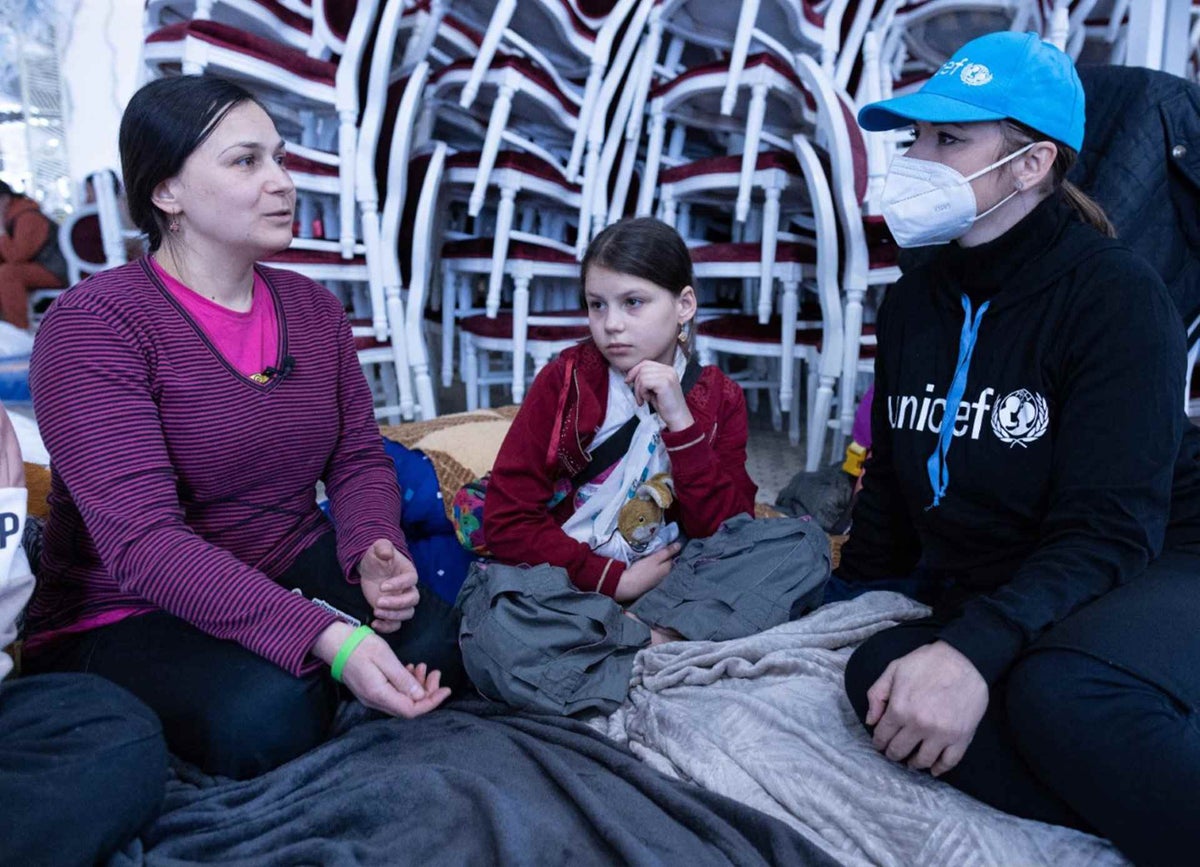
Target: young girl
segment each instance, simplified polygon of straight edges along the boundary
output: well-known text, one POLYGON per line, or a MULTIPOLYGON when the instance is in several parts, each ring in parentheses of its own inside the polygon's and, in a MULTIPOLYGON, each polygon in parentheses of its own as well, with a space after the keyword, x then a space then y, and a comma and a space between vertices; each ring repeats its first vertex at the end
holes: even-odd
POLYGON ((755 486, 746 473, 747 412, 740 388, 715 367, 700 368, 688 355, 696 302, 687 247, 674 229, 654 219, 634 219, 609 227, 592 242, 581 267, 592 338, 566 351, 537 377, 495 461, 484 508, 484 536, 497 562, 474 568, 458 600, 463 614, 460 643, 471 680, 484 695, 521 707, 561 713, 615 708, 626 696, 634 654, 650 642, 681 637, 717 640, 742 636, 780 623, 802 610, 828 574, 828 545, 822 533, 797 520, 753 521, 755 486), (637 532, 619 513, 647 487, 673 499, 662 520, 646 521, 656 532, 637 532), (683 537, 692 540, 677 561, 683 537))
POLYGON ((1110 838, 1137 863, 1190 863, 1200 845, 1193 798, 1200 784, 1200 666, 1196 665, 1200 618, 1200 433, 1181 412, 1186 354, 1180 318, 1156 272, 1118 241, 1099 207, 1064 180, 1084 139, 1084 91, 1070 58, 1034 35, 1004 31, 968 42, 916 93, 863 107, 858 120, 868 131, 916 126, 917 141, 892 164, 883 192, 883 214, 901 246, 930 246, 928 259, 908 267, 879 310, 872 450, 838 577, 868 589, 880 579, 924 573, 939 590, 932 616, 879 632, 857 649, 845 669, 847 695, 885 756, 931 773, 1001 810, 1041 821, 1086 828, 1110 838))
POLYGON ((747 413, 741 389, 716 367, 705 367, 686 396, 683 387, 697 305, 688 250, 675 229, 653 218, 627 220, 605 229, 591 244, 580 267, 592 338, 562 353, 534 382, 497 457, 488 488, 484 528, 494 557, 511 564, 548 564, 564 568, 577 589, 602 593, 624 603, 632 602, 662 581, 681 546, 667 527, 639 560, 615 531, 616 509, 632 495, 631 489, 656 474, 670 472, 675 502, 668 514, 687 538, 709 537, 724 520, 742 512, 752 513, 756 488, 746 472, 747 413), (591 454, 635 415, 640 423, 624 458, 578 489, 571 482, 588 466, 591 454))

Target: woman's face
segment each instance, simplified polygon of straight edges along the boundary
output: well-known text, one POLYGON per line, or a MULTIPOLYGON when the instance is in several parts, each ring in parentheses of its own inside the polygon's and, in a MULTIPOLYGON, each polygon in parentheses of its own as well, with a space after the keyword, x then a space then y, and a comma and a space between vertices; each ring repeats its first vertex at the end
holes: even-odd
POLYGON ((203 246, 245 256, 253 261, 286 249, 292 240, 295 186, 283 166, 284 144, 268 114, 255 103, 246 101, 230 110, 207 138, 186 160, 179 174, 159 185, 171 198, 155 201, 169 213, 180 211, 181 241, 192 247, 203 246))
POLYGON ((680 327, 695 315, 695 292, 688 286, 677 296, 667 289, 645 279, 593 265, 587 269, 585 292, 591 336, 611 367, 623 373, 647 359, 666 364, 673 364, 680 327))
MULTIPOLYGON (((935 124, 917 121, 914 125, 916 140, 905 153, 907 157, 941 163, 954 169, 964 176, 969 176, 1003 158, 1007 153, 1000 122, 984 122, 957 124, 935 124)), ((977 213, 983 213, 1014 191, 1015 186, 1008 163, 969 181, 977 202, 977 213)))

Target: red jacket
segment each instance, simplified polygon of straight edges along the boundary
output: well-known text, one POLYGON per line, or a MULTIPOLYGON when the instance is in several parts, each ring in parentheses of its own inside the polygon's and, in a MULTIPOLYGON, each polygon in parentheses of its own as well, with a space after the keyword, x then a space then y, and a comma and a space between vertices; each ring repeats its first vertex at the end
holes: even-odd
MULTIPOLYGON (((484 536, 493 555, 502 562, 531 565, 545 563, 564 568, 578 588, 612 595, 626 564, 594 554, 587 545, 568 536, 560 527, 574 511, 573 492, 551 509, 547 507, 558 485, 578 474, 590 460, 587 448, 607 415, 608 363, 590 340, 564 351, 536 377, 497 455, 488 486, 484 514, 484 536)), ((669 454, 676 498, 671 514, 689 538, 709 537, 724 520, 743 512, 753 514, 756 487, 746 472, 747 412, 741 388, 714 366, 705 367, 685 400, 696 422, 684 431, 661 433, 669 454)))

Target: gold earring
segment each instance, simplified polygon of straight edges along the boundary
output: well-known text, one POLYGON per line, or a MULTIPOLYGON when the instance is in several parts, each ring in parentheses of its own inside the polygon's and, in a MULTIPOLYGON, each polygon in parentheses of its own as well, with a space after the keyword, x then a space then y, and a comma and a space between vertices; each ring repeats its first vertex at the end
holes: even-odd
POLYGON ((178 233, 181 228, 178 215, 172 215, 168 225, 168 230, 172 233, 178 233))
POLYGON ((688 339, 688 331, 686 325, 681 325, 679 333, 677 337, 677 341, 681 344, 686 344, 688 339))

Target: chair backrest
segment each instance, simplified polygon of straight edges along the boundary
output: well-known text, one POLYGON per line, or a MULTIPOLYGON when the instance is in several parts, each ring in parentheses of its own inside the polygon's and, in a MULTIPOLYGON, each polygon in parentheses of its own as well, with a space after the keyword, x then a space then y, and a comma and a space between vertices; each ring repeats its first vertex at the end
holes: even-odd
POLYGON ((117 172, 111 169, 105 169, 90 173, 84 183, 90 182, 100 226, 100 232, 103 249, 103 259, 109 268, 127 262, 126 237, 133 234, 125 231, 120 200, 121 196, 117 172))
POLYGON ((821 313, 821 326, 824 340, 821 352, 820 372, 822 376, 836 377, 841 370, 844 335, 842 301, 840 292, 837 220, 836 208, 830 193, 830 187, 819 158, 811 143, 801 134, 793 138, 795 153, 803 174, 813 208, 814 225, 817 243, 816 260, 816 287, 821 313))
POLYGON ((415 366, 427 362, 426 358, 415 357, 424 353, 424 337, 422 331, 426 300, 429 295, 439 238, 439 201, 442 177, 448 148, 444 142, 434 142, 428 157, 416 200, 415 215, 412 221, 411 266, 405 321, 411 363, 415 366))
POLYGON ((101 271, 111 266, 106 257, 102 234, 102 224, 98 209, 94 204, 80 208, 66 218, 59 226, 59 244, 67 264, 69 285, 74 285, 87 275, 101 271))
POLYGON ((863 206, 868 190, 868 171, 866 142, 858 126, 848 97, 834 89, 832 83, 812 58, 800 55, 797 59, 797 71, 814 97, 817 105, 818 127, 825 142, 825 149, 829 156, 830 170, 829 186, 845 242, 846 284, 856 279, 865 282, 869 266, 868 252, 863 221, 863 206))
POLYGON ((413 191, 409 187, 409 159, 413 138, 413 128, 417 114, 417 108, 429 74, 429 65, 423 61, 415 68, 404 86, 397 108, 386 164, 386 195, 381 213, 380 232, 385 295, 390 286, 403 286, 402 263, 397 257, 397 241, 404 229, 403 218, 408 199, 413 191))

